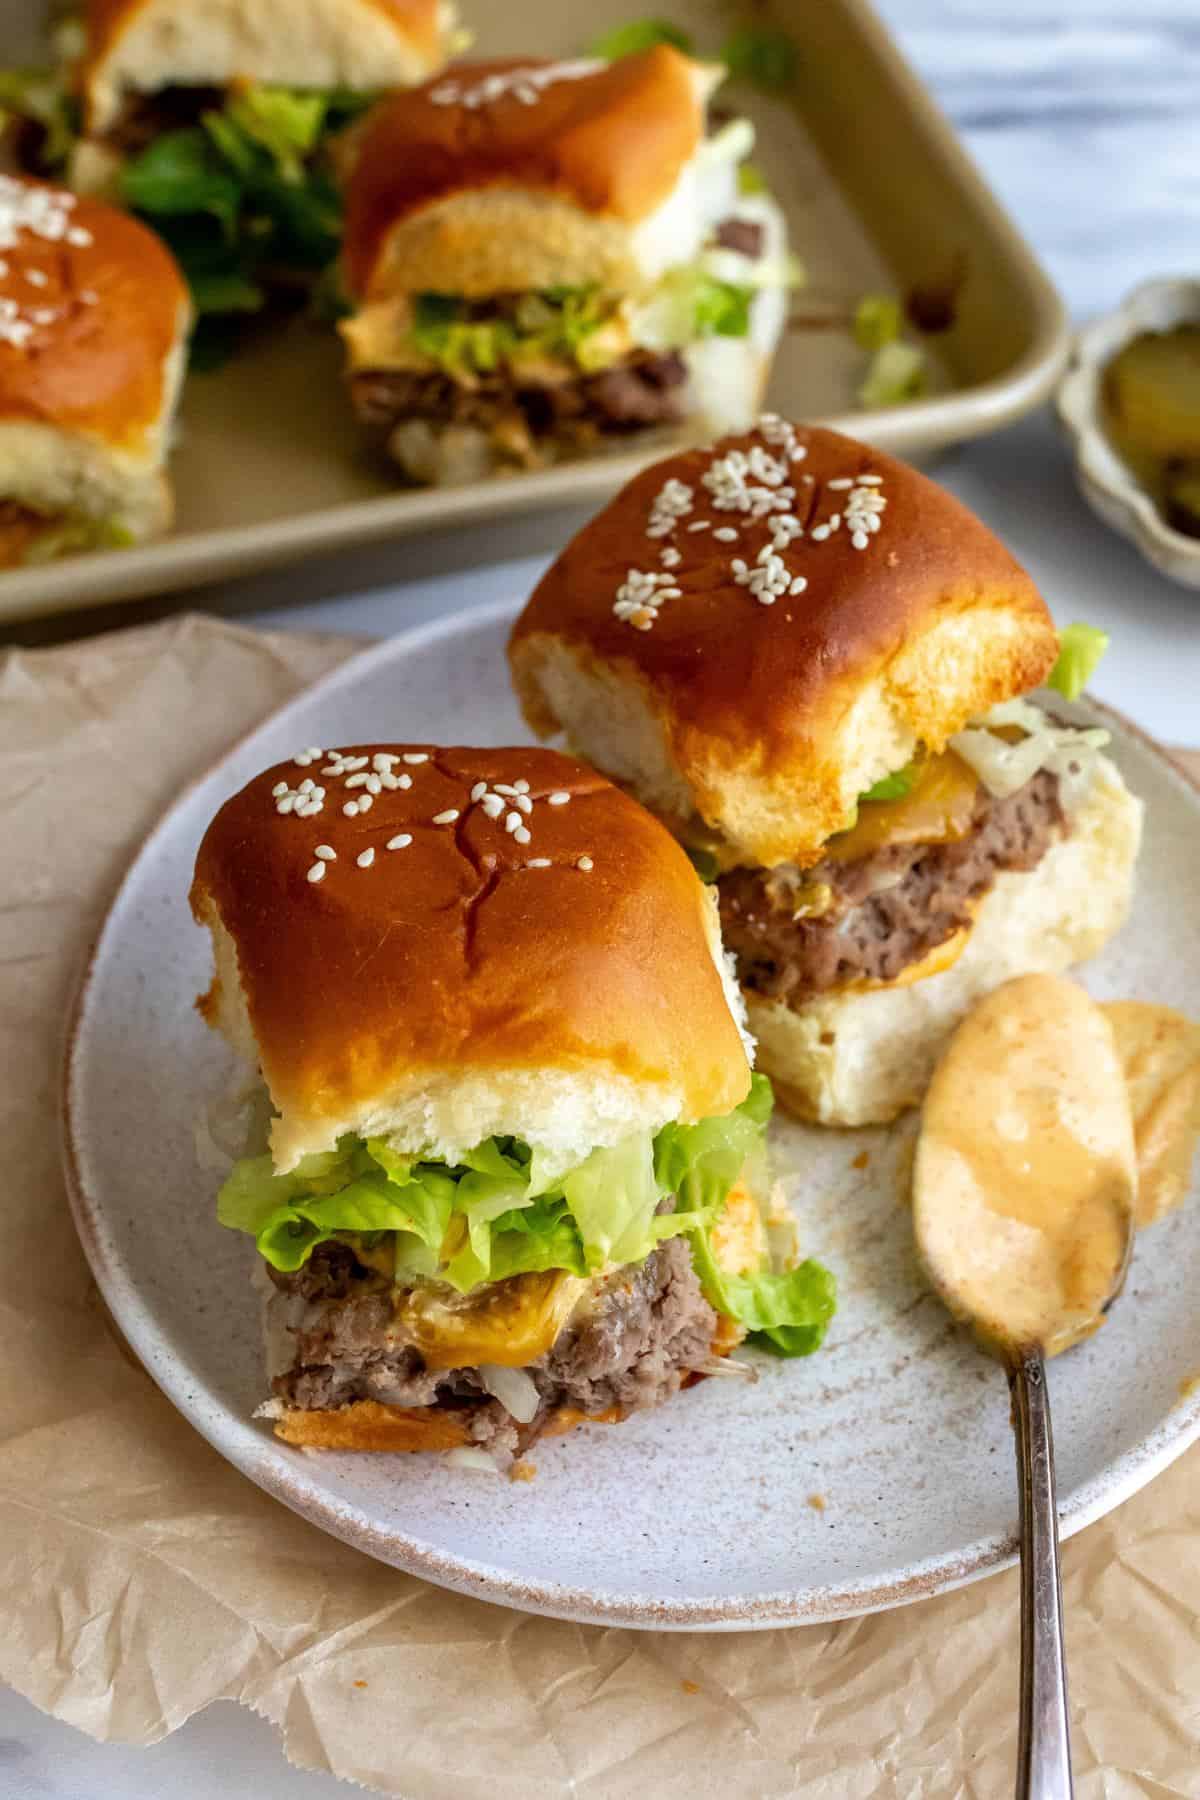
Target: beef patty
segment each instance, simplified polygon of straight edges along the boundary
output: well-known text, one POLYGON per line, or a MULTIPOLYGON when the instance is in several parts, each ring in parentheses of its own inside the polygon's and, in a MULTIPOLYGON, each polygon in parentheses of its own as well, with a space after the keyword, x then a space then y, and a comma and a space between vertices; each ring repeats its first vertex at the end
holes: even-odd
POLYGON ((971 922, 972 908, 1003 870, 1032 870, 1066 829, 1056 776, 1041 770, 1026 786, 1001 801, 978 789, 970 832, 957 842, 886 846, 851 863, 827 859, 801 876, 791 870, 736 869, 718 878, 718 888, 724 943, 737 957, 741 982, 758 993, 795 1005, 856 979, 890 981, 971 922), (829 889, 827 907, 812 917, 803 909, 821 888, 829 889))
POLYGON ((615 434, 682 419, 686 366, 679 354, 638 351, 617 365, 591 375, 580 374, 549 385, 524 384, 502 369, 477 378, 476 385, 466 386, 439 372, 368 370, 357 373, 350 384, 354 406, 363 423, 387 433, 406 420, 417 418, 439 425, 473 425, 488 433, 515 421, 533 438, 557 437, 580 438, 615 434))
POLYGON ((414 1345, 396 1341, 390 1284, 361 1265, 348 1244, 330 1241, 318 1246, 304 1267, 290 1274, 267 1268, 276 1290, 269 1300, 269 1326, 286 1328, 295 1342, 295 1362, 273 1380, 273 1392, 288 1405, 325 1411, 363 1398, 398 1407, 472 1404, 471 1436, 486 1447, 512 1451, 528 1446, 562 1405, 595 1415, 614 1408, 623 1413, 655 1405, 677 1390, 686 1375, 709 1359, 718 1319, 701 1292, 685 1239, 671 1237, 641 1264, 612 1272, 569 1321, 550 1350, 526 1371, 537 1387, 540 1404, 534 1420, 521 1427, 485 1390, 476 1369, 430 1370, 414 1345))

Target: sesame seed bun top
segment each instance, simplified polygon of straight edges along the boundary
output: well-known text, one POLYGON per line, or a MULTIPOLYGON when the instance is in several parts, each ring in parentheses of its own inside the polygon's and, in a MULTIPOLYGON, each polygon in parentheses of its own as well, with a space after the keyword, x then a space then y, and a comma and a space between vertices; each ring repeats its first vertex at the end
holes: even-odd
POLYGON ((0 424, 26 420, 93 435, 110 445, 136 452, 158 437, 171 384, 170 362, 190 317, 187 288, 172 256, 154 234, 121 210, 38 183, 0 175, 0 424))
POLYGON ((642 472, 572 540, 540 583, 512 633, 509 658, 526 717, 542 735, 565 730, 577 749, 683 830, 706 826, 747 863, 816 862, 828 837, 852 821, 858 796, 924 745, 937 751, 967 720, 1044 679, 1058 652, 1055 628, 1033 582, 990 531, 949 494, 909 466, 840 434, 768 418, 752 433, 674 456, 642 472))
POLYGON ((219 973, 201 1009, 261 1066, 280 1117, 271 1140, 277 1165, 286 1169, 308 1150, 326 1148, 344 1131, 383 1132, 410 1148, 453 1157, 495 1133, 517 1135, 568 1163, 637 1129, 729 1111, 746 1095, 750 1070, 729 1001, 712 901, 680 848, 653 818, 592 770, 550 751, 369 744, 269 768, 220 808, 200 847, 191 898, 196 918, 212 927, 219 973))
POLYGON ((398 288, 477 292, 545 283, 535 259, 540 238, 543 259, 553 251, 569 270, 582 252, 570 240, 588 225, 578 214, 592 215, 585 253, 598 262, 617 257, 629 230, 666 200, 704 135, 704 104, 713 73, 665 45, 615 61, 558 63, 532 58, 455 65, 439 79, 385 101, 366 124, 347 184, 344 263, 351 292, 361 298, 398 288), (502 219, 492 208, 476 224, 470 212, 456 212, 453 203, 488 190, 511 203, 502 219), (490 273, 473 273, 485 247, 475 238, 533 238, 531 248, 491 243, 490 273), (515 254, 531 264, 527 280, 522 261, 509 273, 507 259, 515 254), (599 242, 596 229, 603 224, 613 243, 599 242))
POLYGON ((314 89, 348 86, 368 93, 421 80, 441 64, 447 53, 455 13, 448 0, 238 0, 236 5, 201 4, 198 0, 86 0, 87 45, 81 75, 89 130, 104 133, 117 120, 127 93, 154 93, 171 86, 223 87, 240 80, 314 89))

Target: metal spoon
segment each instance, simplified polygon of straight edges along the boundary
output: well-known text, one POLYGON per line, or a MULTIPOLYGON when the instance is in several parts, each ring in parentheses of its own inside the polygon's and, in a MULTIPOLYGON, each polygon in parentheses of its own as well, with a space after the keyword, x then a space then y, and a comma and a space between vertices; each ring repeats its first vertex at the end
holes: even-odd
POLYGON ((959 1027, 942 1058, 925 1102, 914 1167, 914 1218, 919 1252, 937 1293, 1008 1372, 1019 1474, 1021 1563, 1021 1691, 1016 1800, 1070 1800, 1073 1794, 1052 1433, 1045 1361, 1097 1329, 1122 1289, 1133 1246, 1136 1166, 1127 1092, 1106 1020, 1080 988, 1057 977, 1029 975, 998 988, 959 1027))

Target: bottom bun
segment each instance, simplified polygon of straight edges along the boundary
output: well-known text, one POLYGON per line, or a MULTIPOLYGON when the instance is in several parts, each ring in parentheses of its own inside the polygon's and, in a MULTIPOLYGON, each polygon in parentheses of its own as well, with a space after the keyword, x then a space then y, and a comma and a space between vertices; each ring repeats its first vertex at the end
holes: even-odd
POLYGON ((758 1041, 757 1066, 771 1078, 782 1106, 801 1119, 832 1126, 882 1125, 921 1101, 947 1036, 975 1002, 1013 975, 1038 972, 1058 973, 1096 954, 1122 924, 1129 910, 1143 811, 1107 758, 1098 758, 1096 778, 1072 821, 1072 834, 1054 845, 1032 872, 1002 872, 978 908, 965 949, 950 968, 921 980, 827 995, 794 1009, 746 990, 750 1027, 758 1041))
MULTIPOLYGON (((273 1418, 275 1435, 287 1443, 303 1448, 398 1453, 443 1452, 471 1446, 470 1423, 475 1408, 400 1408, 365 1399, 340 1408, 325 1410, 307 1410, 295 1408, 260 1408, 258 1416, 273 1418)), ((568 1406, 554 1410, 539 1430, 538 1436, 562 1436, 582 1423, 615 1423, 627 1416, 613 1407, 598 1415, 588 1415, 568 1406)))

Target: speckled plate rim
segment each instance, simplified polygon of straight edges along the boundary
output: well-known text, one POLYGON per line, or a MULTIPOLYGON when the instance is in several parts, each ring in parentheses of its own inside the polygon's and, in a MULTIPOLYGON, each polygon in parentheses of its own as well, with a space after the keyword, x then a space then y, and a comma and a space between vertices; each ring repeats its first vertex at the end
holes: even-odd
MULTIPOLYGON (((314 702, 355 683, 365 669, 416 654, 446 638, 473 633, 515 618, 519 606, 506 600, 415 628, 353 656, 241 736, 222 757, 185 787, 141 845, 116 890, 86 959, 67 1021, 61 1083, 61 1153, 69 1203, 82 1246, 109 1312, 130 1348, 162 1392, 214 1449, 266 1492, 310 1522, 372 1557, 453 1591, 523 1611, 580 1622, 661 1630, 731 1631, 819 1623, 899 1607, 963 1586, 1014 1564, 1018 1547, 1013 1534, 984 1536, 953 1552, 917 1560, 885 1580, 659 1602, 640 1594, 522 1579, 473 1559, 448 1554, 426 1540, 381 1525, 368 1511, 333 1498, 312 1475, 309 1456, 280 1444, 265 1429, 234 1413, 201 1375, 165 1350, 146 1303, 120 1261, 106 1248, 103 1198, 89 1187, 75 1118, 83 1060, 81 1040, 96 975, 124 895, 192 795, 262 733, 306 712, 314 702)), ((1069 1538, 1134 1495, 1200 1438, 1199 1390, 1187 1397, 1139 1443, 1078 1488, 1060 1514, 1060 1535, 1069 1538)), ((1117 734, 1134 739, 1153 755, 1200 823, 1200 785, 1164 748, 1121 713, 1088 697, 1088 706, 1117 734)))

